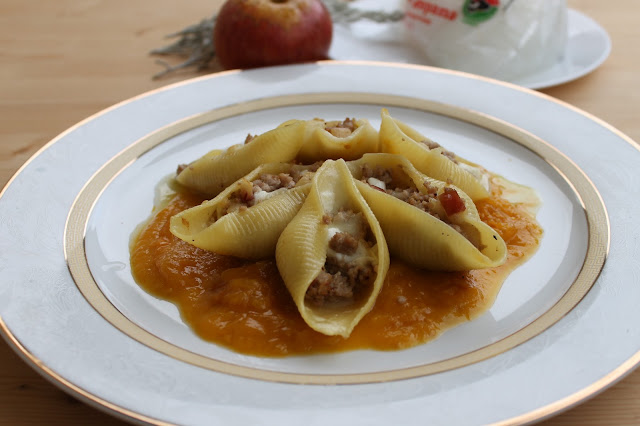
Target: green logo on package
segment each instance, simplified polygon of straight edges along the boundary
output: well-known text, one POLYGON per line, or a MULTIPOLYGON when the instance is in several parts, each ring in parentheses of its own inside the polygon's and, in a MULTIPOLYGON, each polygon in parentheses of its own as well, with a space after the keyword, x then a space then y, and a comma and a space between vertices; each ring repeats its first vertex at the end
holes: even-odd
POLYGON ((464 22, 471 25, 476 25, 492 18, 497 12, 500 5, 500 0, 465 0, 463 7, 464 22))

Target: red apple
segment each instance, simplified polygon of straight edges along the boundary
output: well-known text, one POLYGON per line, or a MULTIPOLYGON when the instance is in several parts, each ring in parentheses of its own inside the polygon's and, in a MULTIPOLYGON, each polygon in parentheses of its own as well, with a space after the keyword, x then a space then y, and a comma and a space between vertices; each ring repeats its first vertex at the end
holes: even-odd
POLYGON ((248 68, 313 61, 327 58, 332 36, 332 20, 329 12, 321 0, 227 0, 219 11, 213 31, 216 55, 224 69, 248 68))

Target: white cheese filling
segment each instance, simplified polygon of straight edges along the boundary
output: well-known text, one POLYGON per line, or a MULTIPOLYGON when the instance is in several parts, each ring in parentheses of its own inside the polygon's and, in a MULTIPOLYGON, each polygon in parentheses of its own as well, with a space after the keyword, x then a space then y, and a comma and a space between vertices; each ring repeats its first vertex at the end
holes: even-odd
MULTIPOLYGON (((374 258, 372 249, 367 247, 361 240, 359 240, 357 250, 351 254, 339 253, 328 247, 327 250, 327 254, 337 259, 338 261, 353 264, 365 264, 369 262, 374 258)), ((332 225, 328 227, 327 238, 327 244, 337 233, 347 233, 353 236, 358 235, 360 232, 361 222, 356 215, 354 216, 347 221, 340 221, 332 223, 332 225)))
POLYGON ((283 191, 287 189, 285 188, 279 188, 279 189, 269 192, 260 189, 252 195, 254 196, 254 197, 252 206, 253 205, 257 204, 269 198, 270 198, 278 193, 283 191))
POLYGON ((382 181, 376 178, 372 177, 371 177, 367 179, 367 183, 372 186, 374 186, 383 190, 386 190, 386 184, 382 181))

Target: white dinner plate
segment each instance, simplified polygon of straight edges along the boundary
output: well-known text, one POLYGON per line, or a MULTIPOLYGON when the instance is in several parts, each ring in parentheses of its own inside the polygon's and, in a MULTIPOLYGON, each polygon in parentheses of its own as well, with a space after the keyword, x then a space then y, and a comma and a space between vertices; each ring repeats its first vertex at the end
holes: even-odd
POLYGON ((125 418, 151 423, 210 424, 310 423, 365 424, 451 424, 521 423, 543 419, 584 400, 624 376, 640 361, 640 330, 631 326, 640 320, 637 258, 640 229, 635 221, 629 196, 639 178, 640 151, 630 139, 597 118, 539 93, 486 78, 421 66, 362 62, 344 63, 330 61, 313 64, 218 73, 169 86, 123 102, 76 125, 45 146, 11 180, 0 197, 0 315, 4 337, 26 361, 57 385, 92 405, 125 418), (493 307, 482 317, 451 330, 434 342, 395 352, 357 351, 334 355, 281 358, 264 358, 241 355, 194 337, 171 304, 155 299, 139 289, 129 274, 128 237, 151 210, 156 184, 182 164, 214 148, 227 146, 292 118, 361 116, 378 125, 381 106, 457 153, 511 180, 533 187, 544 201, 537 217, 545 232, 539 252, 508 278, 493 307))
MULTIPOLYGON (((568 37, 564 55, 552 66, 515 79, 509 82, 533 89, 542 89, 571 81, 590 73, 606 60, 611 50, 611 41, 607 32, 593 19, 576 10, 569 9, 567 26, 568 37)), ((414 46, 404 40, 402 23, 379 23, 363 20, 349 24, 335 24, 334 39, 330 52, 330 57, 339 60, 369 60, 429 65, 424 55, 414 46)), ((364 10, 393 10, 401 7, 400 1, 382 3, 377 0, 369 0, 357 5, 364 10)))

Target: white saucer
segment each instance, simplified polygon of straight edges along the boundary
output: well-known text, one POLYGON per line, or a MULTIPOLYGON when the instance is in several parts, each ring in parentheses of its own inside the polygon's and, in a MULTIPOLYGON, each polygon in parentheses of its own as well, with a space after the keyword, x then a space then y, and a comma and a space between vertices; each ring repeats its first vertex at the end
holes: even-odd
MULTIPOLYGON (((594 20, 578 11, 569 8, 568 15, 568 41, 563 59, 548 69, 509 82, 533 89, 540 89, 557 85, 574 80, 591 72, 605 61, 611 50, 611 41, 607 32, 594 20)), ((402 39, 401 23, 379 24, 366 21, 362 21, 349 24, 335 24, 334 37, 330 57, 339 60, 368 60, 429 65, 422 53, 402 39)))

